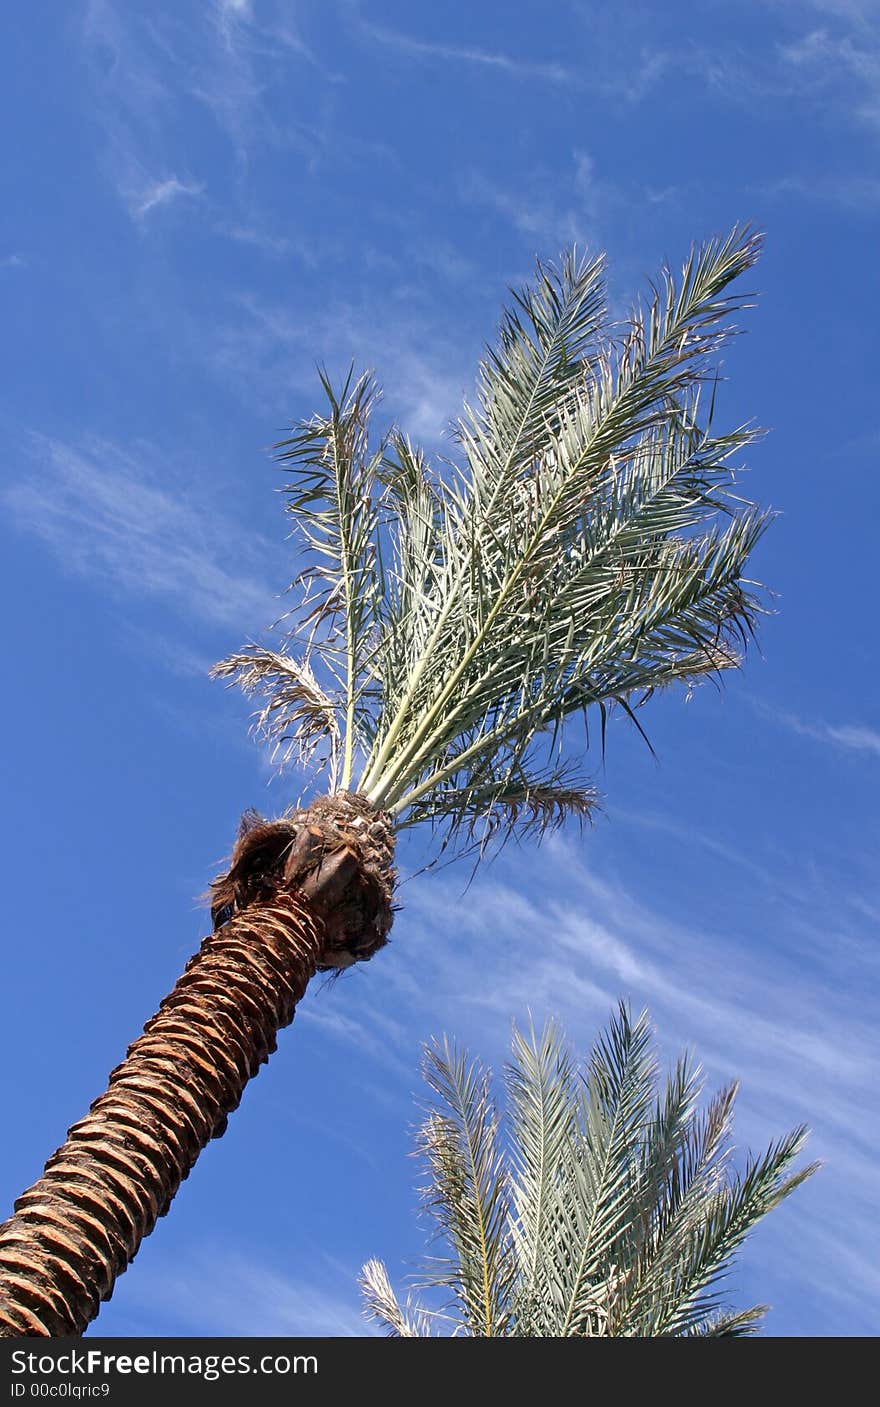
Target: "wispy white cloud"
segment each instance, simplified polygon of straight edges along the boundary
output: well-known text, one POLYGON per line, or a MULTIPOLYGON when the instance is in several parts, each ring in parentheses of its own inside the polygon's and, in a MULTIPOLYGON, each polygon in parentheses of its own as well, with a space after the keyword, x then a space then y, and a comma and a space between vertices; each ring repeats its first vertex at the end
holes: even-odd
POLYGON ((251 224, 227 224, 218 226, 218 232, 233 242, 253 248, 274 258, 294 256, 311 265, 316 262, 314 253, 304 241, 296 241, 287 236, 280 235, 260 225, 251 224))
POLYGON ((332 999, 332 990, 318 993, 300 1008, 297 1019, 305 1024, 314 1026, 334 1040, 350 1046, 362 1052, 381 1066, 405 1080, 412 1074, 411 1069, 400 1053, 400 1046, 404 1044, 405 1024, 391 1019, 385 1011, 373 1010, 369 1025, 350 1013, 341 1012, 332 999))
POLYGON ((466 363, 463 351, 451 334, 435 327, 427 337, 424 317, 387 297, 379 306, 338 301, 304 319, 248 294, 238 298, 238 316, 227 321, 213 340, 214 368, 241 393, 258 398, 264 406, 269 398, 289 401, 292 392, 314 395, 317 386, 316 363, 324 363, 335 375, 352 363, 374 369, 384 390, 384 407, 390 419, 397 420, 405 431, 432 447, 440 441, 451 417, 460 410, 462 395, 469 384, 460 368, 466 363))
POLYGON ((161 125, 163 112, 172 102, 173 97, 158 59, 165 51, 155 40, 155 32, 136 18, 132 11, 121 8, 112 0, 87 0, 83 13, 82 34, 86 56, 91 65, 100 100, 111 97, 118 111, 153 132, 161 125))
POLYGON ((728 864, 741 869, 768 884, 778 885, 780 881, 779 873, 756 861, 746 850, 720 840, 697 825, 688 825, 667 815, 635 811, 615 805, 607 809, 612 820, 619 819, 630 825, 671 835, 685 843, 690 848, 698 848, 708 852, 728 864))
POLYGON ((202 194, 204 187, 200 184, 180 180, 174 175, 163 179, 152 182, 138 192, 130 191, 127 201, 132 215, 140 221, 152 210, 165 206, 183 197, 195 198, 202 194))
POLYGON ((774 0, 777 4, 790 10, 799 10, 808 9, 844 18, 857 25, 869 25, 880 16, 880 0, 774 0))
POLYGON ((224 44, 229 51, 237 51, 239 59, 245 63, 252 57, 271 57, 272 51, 284 50, 306 59, 334 81, 339 77, 324 70, 313 49, 305 40, 301 30, 296 24, 295 7, 282 3, 268 4, 264 1, 258 16, 253 0, 216 0, 216 16, 224 44))
POLYGON ((772 4, 784 19, 786 37, 757 46, 742 37, 708 35, 698 25, 673 47, 664 40, 636 48, 633 33, 620 23, 597 35, 595 7, 582 0, 572 0, 592 41, 593 61, 585 86, 635 104, 653 96, 662 81, 699 86, 721 101, 737 106, 786 102, 804 107, 820 105, 824 121, 864 121, 876 126, 880 121, 880 39, 876 23, 880 9, 875 0, 756 0, 751 8, 763 9, 772 4), (827 101, 833 91, 834 103, 827 101))
POLYGON ((126 1302, 160 1325, 170 1322, 190 1327, 191 1332, 211 1337, 363 1337, 371 1334, 360 1311, 355 1276, 332 1275, 325 1264, 322 1278, 333 1283, 334 1289, 319 1289, 314 1268, 307 1278, 299 1278, 242 1251, 231 1252, 223 1245, 202 1245, 192 1250, 183 1263, 179 1255, 172 1260, 156 1252, 139 1262, 137 1275, 128 1276, 120 1291, 126 1302))
POLYGON ((324 63, 305 38, 294 8, 281 3, 254 5, 251 0, 219 0, 208 12, 210 34, 205 36, 206 55, 195 52, 182 79, 187 91, 206 106, 233 144, 240 163, 247 164, 254 141, 284 146, 303 146, 303 131, 278 121, 275 106, 267 96, 274 82, 289 64, 314 68, 326 85, 341 82, 339 73, 324 63))
MULTIPOLYGON (((550 840, 528 865, 524 887, 486 876, 478 879, 464 897, 454 881, 427 877, 402 894, 408 941, 394 949, 392 977, 419 1006, 449 1003, 449 1012, 468 1037, 480 1027, 491 1042, 498 1039, 507 1020, 529 1007, 560 1013, 587 1036, 591 1019, 600 1019, 622 992, 650 1005, 662 1030, 691 1032, 701 1055, 721 1076, 741 1073, 754 1090, 772 1091, 775 1107, 787 1102, 803 1112, 817 1099, 816 1078, 828 1087, 839 1079, 869 1096, 879 1060, 871 1057, 870 1021, 827 992, 812 987, 783 949, 756 958, 753 941, 683 927, 646 907, 618 885, 595 875, 571 842, 550 840), (552 897, 540 904, 524 897, 523 888, 532 893, 540 882, 552 897), (780 1021, 776 993, 786 990, 786 1018, 780 1021), (485 970, 496 974, 489 985, 479 977, 485 970), (768 1044, 782 1058, 767 1061, 768 1044)), ((880 956, 862 955, 862 961, 877 967, 880 956)))
POLYGON ((131 596, 162 598, 186 619, 253 629, 271 621, 278 612, 272 591, 264 582, 262 567, 278 550, 250 533, 244 541, 236 523, 161 480, 150 464, 156 453, 146 450, 140 459, 110 442, 93 440, 74 446, 42 436, 33 437, 30 470, 0 494, 0 504, 21 530, 40 538, 68 571, 103 581, 131 596))
MULTIPOLYGON (((105 163, 127 207, 138 216, 180 194, 194 194, 197 183, 180 175, 182 138, 186 145, 185 106, 192 98, 203 105, 229 141, 240 169, 246 168, 254 142, 296 148, 307 154, 315 142, 307 124, 282 124, 267 92, 289 64, 316 66, 325 82, 337 77, 323 68, 297 27, 287 5, 255 6, 248 0, 212 0, 189 15, 155 7, 143 13, 114 0, 89 0, 84 14, 82 36, 96 97, 96 110, 106 133, 105 163), (167 172, 161 179, 143 173, 167 172)), ((240 195, 233 183, 226 200, 234 207, 240 195)))
POLYGON ((880 205, 880 179, 860 174, 832 173, 817 172, 811 175, 791 175, 783 177, 764 187, 765 193, 773 197, 784 197, 793 196, 806 200, 823 204, 837 206, 849 212, 862 213, 873 216, 880 205))
POLYGON ((484 49, 470 45, 423 40, 388 27, 361 20, 359 26, 362 33, 377 43, 414 57, 493 69, 516 79, 542 80, 551 84, 569 85, 579 81, 576 72, 559 63, 514 57, 504 52, 484 49))
POLYGON ((527 241, 533 252, 554 255, 571 243, 596 244, 600 216, 614 197, 609 187, 597 178, 593 158, 587 151, 573 152, 570 178, 560 183, 558 174, 539 168, 525 175, 515 188, 503 187, 488 173, 472 171, 463 178, 461 185, 462 197, 471 204, 492 209, 527 241))
POLYGON ((409 219, 397 221, 391 215, 387 222, 395 229, 400 229, 400 238, 382 249, 368 245, 363 252, 364 262, 368 269, 382 271, 399 283, 406 277, 428 270, 451 284, 474 283, 477 273, 477 265, 453 245, 441 239, 406 242, 407 236, 412 237, 409 219))
POLYGON ((160 31, 149 20, 117 6, 112 0, 89 0, 84 12, 82 33, 84 49, 95 92, 95 110, 106 135, 101 161, 132 220, 141 225, 151 212, 181 200, 202 196, 204 184, 179 173, 179 149, 171 160, 172 145, 165 132, 175 115, 179 97, 174 84, 175 49, 164 42, 160 31))
POLYGON ((640 102, 669 69, 676 66, 681 56, 650 45, 628 49, 624 62, 595 61, 595 15, 591 7, 574 5, 581 10, 591 37, 591 63, 577 66, 555 60, 518 56, 500 48, 487 48, 455 40, 430 40, 367 20, 354 5, 348 5, 356 31, 369 41, 415 59, 495 72, 516 81, 536 81, 559 87, 588 89, 610 95, 629 103, 640 102))
POLYGON ((846 750, 880 756, 880 729, 858 723, 833 724, 823 721, 809 721, 790 711, 773 709, 763 705, 756 705, 761 713, 800 735, 846 750))
POLYGON ((863 752, 868 752, 880 756, 880 730, 858 725, 824 725, 824 736, 833 743, 847 749, 863 752))
POLYGON ((821 28, 810 31, 791 43, 782 46, 780 52, 783 63, 804 79, 812 96, 833 86, 846 101, 847 108, 863 121, 875 126, 880 124, 880 41, 876 36, 834 32, 821 28))

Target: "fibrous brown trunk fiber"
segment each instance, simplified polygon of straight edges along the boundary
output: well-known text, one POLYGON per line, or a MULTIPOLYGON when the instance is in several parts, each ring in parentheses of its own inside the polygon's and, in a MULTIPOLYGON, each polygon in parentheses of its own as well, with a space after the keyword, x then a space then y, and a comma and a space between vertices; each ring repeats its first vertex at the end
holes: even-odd
POLYGON ((391 921, 393 835, 387 816, 376 813, 364 798, 346 792, 274 823, 246 816, 229 871, 212 886, 215 927, 109 1079, 109 1085, 47 1163, 42 1177, 16 1200, 14 1215, 0 1227, 0 1336, 62 1336, 81 1334, 170 1203, 208 1141, 221 1135, 247 1084, 276 1048, 276 1032, 289 1024, 313 974, 370 957, 386 940, 391 921))

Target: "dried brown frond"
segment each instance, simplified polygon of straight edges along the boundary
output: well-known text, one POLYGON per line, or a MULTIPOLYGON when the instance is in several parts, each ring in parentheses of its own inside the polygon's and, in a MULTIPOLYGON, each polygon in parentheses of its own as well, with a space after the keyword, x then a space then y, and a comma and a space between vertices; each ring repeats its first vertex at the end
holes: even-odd
POLYGON ((225 678, 239 686, 248 697, 262 696, 265 702, 253 717, 252 732, 272 746, 272 761, 283 765, 295 758, 301 765, 307 765, 323 742, 329 745, 330 790, 336 787, 341 742, 335 702, 320 686, 307 659, 298 660, 251 643, 241 652, 230 655, 215 665, 210 672, 212 678, 225 678))

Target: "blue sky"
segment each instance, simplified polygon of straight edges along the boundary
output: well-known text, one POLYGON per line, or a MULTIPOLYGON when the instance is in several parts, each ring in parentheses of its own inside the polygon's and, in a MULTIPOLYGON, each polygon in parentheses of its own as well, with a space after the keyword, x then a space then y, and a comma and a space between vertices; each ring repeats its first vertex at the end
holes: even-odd
MULTIPOLYGON (((423 1247, 410 1149, 420 1041, 446 1030, 500 1065, 512 1020, 557 1014, 584 1049, 621 995, 650 1008, 666 1055, 687 1044, 703 1061, 710 1087, 739 1076, 738 1136, 747 1147, 807 1120, 825 1169, 752 1239, 736 1280, 736 1295, 771 1302, 770 1334, 875 1334, 880 1320, 877 1165, 880 710, 876 666, 877 218, 880 211, 880 4, 875 0, 701 0, 613 6, 575 0, 433 5, 325 0, 96 0, 59 7, 41 0, 6 21, 1 94, 7 142, 0 262, 7 329, 0 387, 5 878, 2 1207, 32 1180, 173 981, 205 928, 198 900, 248 805, 279 811, 293 796, 247 737, 247 703, 205 677, 211 662, 269 626, 294 567, 267 446, 319 404, 315 363, 372 365, 385 389, 384 413, 436 450, 496 326, 506 288, 572 241, 607 249, 618 306, 665 260, 680 262, 692 242, 749 218, 768 232, 747 334, 729 349, 718 423, 754 418, 772 431, 751 453, 750 495, 781 513, 758 550, 755 571, 778 595, 745 670, 725 687, 655 700, 643 713, 659 762, 623 722, 610 730, 606 760, 592 759, 606 806, 592 831, 505 853, 463 892, 469 870, 449 869, 404 883, 391 948, 329 989, 317 985, 221 1140, 210 1147, 99 1319, 103 1334, 362 1334, 355 1275, 367 1256, 381 1255, 399 1286, 423 1247)), ((427 857, 418 838, 401 851, 407 874, 427 857)))

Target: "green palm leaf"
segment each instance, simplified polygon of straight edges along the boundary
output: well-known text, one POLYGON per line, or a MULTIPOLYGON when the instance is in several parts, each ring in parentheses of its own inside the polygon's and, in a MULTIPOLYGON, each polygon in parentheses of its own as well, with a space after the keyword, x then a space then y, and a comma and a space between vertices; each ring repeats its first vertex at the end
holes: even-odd
POLYGON ((557 1241, 565 1226, 566 1183, 563 1171, 570 1150, 576 1142, 579 1104, 574 1061, 563 1045, 561 1031, 551 1022, 539 1037, 532 1027, 525 1038, 515 1027, 512 1040, 512 1058, 506 1074, 512 1142, 512 1223, 519 1269, 516 1292, 516 1321, 518 1333, 534 1336, 545 1333, 552 1318, 547 1311, 550 1302, 558 1303, 561 1290, 555 1273, 557 1241))
POLYGON ((369 421, 380 392, 368 374, 355 381, 351 371, 338 396, 323 371, 320 376, 330 412, 299 425, 289 437, 275 446, 279 461, 293 472, 284 489, 292 519, 308 560, 291 585, 302 598, 294 614, 293 638, 305 640, 306 662, 316 653, 335 686, 341 718, 342 756, 338 785, 344 790, 350 786, 356 745, 372 737, 372 715, 366 693, 371 674, 371 652, 383 581, 377 566, 376 543, 378 516, 375 488, 382 450, 369 454, 369 421))
POLYGON ((759 1331, 761 1321, 768 1311, 767 1306, 755 1306, 747 1310, 736 1313, 721 1313, 685 1333, 683 1337, 752 1337, 759 1331))
POLYGON ((717 1310, 717 1294, 707 1288, 716 1284, 730 1258, 753 1225, 813 1173, 819 1164, 813 1163, 790 1176, 784 1174, 803 1150, 807 1132, 804 1127, 799 1127, 773 1145, 760 1158, 751 1158, 743 1174, 735 1176, 708 1199, 704 1199, 699 1219, 694 1218, 685 1243, 681 1246, 671 1278, 672 1293, 667 1295, 656 1321, 658 1333, 682 1332, 717 1310))
POLYGON ((569 1185, 571 1191, 563 1227, 565 1242, 573 1254, 566 1258, 567 1280, 561 1314, 561 1336, 587 1331, 593 1312, 595 1289, 614 1269, 609 1252, 634 1215, 631 1188, 633 1163, 637 1155, 639 1134, 648 1116, 654 1093, 654 1067, 650 1052, 650 1026, 645 1012, 633 1023, 623 1005, 592 1052, 587 1073, 582 1128, 570 1154, 569 1185))
POLYGON ((402 1307, 391 1286, 384 1263, 374 1259, 364 1265, 359 1280, 367 1315, 384 1326, 390 1337, 432 1337, 431 1316, 409 1296, 402 1307))
POLYGON ((433 1284, 447 1284, 455 1291, 471 1334, 495 1338, 504 1334, 509 1316, 508 1303, 512 1266, 508 1229, 509 1203, 508 1177, 497 1141, 497 1116, 490 1095, 488 1076, 476 1062, 471 1062, 447 1041, 425 1048, 424 1076, 439 1104, 422 1126, 420 1150, 427 1163, 431 1179, 426 1202, 456 1252, 443 1271, 435 1266, 433 1284))

